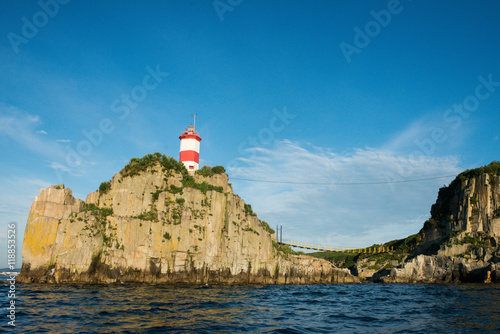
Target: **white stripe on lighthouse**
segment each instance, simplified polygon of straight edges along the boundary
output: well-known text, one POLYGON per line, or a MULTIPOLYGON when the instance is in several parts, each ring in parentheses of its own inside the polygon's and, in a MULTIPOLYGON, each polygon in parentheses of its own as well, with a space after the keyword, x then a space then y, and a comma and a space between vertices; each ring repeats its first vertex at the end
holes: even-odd
POLYGON ((195 151, 199 153, 200 147, 200 142, 197 140, 193 138, 188 138, 184 139, 181 139, 180 144, 180 151, 195 151))

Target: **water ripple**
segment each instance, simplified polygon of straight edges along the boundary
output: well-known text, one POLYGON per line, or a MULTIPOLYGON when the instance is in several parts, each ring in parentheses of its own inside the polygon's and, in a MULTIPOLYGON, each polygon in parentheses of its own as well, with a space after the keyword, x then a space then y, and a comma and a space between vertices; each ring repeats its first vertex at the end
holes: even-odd
MULTIPOLYGON (((452 333, 498 333, 500 329, 500 285, 438 285, 372 284, 338 285, 267 286, 172 286, 137 284, 113 285, 27 285, 17 284, 16 327, 18 333, 254 333, 452 333)), ((5 286, 0 295, 5 306, 8 302, 5 286)), ((7 309, 2 306, 2 318, 6 319, 7 309)))

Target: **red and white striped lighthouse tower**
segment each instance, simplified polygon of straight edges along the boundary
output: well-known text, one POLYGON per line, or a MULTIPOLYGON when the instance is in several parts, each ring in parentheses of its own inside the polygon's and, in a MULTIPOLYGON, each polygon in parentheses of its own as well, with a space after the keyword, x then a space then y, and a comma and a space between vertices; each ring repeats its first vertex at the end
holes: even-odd
POLYGON ((195 130, 196 114, 194 114, 194 125, 189 125, 188 129, 184 130, 179 138, 180 140, 180 157, 179 161, 183 162, 185 166, 188 171, 193 172, 199 169, 199 154, 201 137, 200 137, 198 132, 195 130))

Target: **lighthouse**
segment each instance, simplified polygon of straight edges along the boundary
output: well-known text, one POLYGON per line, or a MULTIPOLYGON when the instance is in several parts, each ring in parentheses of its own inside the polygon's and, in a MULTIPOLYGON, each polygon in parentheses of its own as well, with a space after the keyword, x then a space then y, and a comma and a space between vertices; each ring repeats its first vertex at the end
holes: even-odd
POLYGON ((195 130, 196 114, 194 114, 194 123, 184 130, 180 136, 180 156, 179 161, 183 162, 186 168, 189 172, 193 172, 199 169, 199 154, 201 137, 200 137, 198 132, 195 130))

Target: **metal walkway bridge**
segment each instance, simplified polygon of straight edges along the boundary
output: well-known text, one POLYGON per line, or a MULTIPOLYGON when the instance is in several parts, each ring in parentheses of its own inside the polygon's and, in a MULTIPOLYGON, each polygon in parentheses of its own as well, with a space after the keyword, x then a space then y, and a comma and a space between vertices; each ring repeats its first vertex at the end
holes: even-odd
POLYGON ((363 248, 358 248, 335 246, 331 246, 316 244, 290 240, 286 241, 287 242, 278 241, 278 244, 285 245, 298 248, 314 250, 323 251, 337 252, 352 253, 380 253, 393 251, 393 247, 388 247, 384 246, 363 248))
POLYGON ((285 242, 282 241, 283 226, 276 226, 275 238, 278 244, 293 247, 312 250, 325 251, 335 252, 352 253, 379 253, 392 252, 394 247, 381 246, 375 247, 375 246, 364 248, 359 248, 336 246, 330 246, 297 241, 289 240, 285 242))

